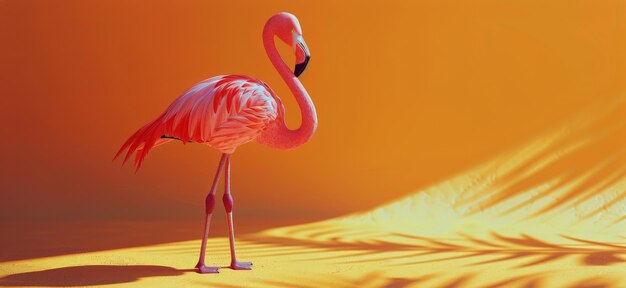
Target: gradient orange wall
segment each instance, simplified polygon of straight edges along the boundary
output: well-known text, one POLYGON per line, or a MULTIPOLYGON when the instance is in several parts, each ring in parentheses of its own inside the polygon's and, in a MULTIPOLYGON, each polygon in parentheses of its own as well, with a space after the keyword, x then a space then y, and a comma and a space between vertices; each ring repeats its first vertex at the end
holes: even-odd
POLYGON ((299 125, 296 104, 265 56, 260 35, 265 20, 276 12, 290 11, 299 17, 313 59, 302 80, 315 101, 319 115, 319 129, 312 142, 294 151, 275 151, 254 143, 239 148, 233 159, 233 190, 239 217, 325 217, 370 208, 450 176, 543 133, 593 103, 609 100, 623 94, 626 87, 626 1, 617 1, 329 1, 0 1, 1 175, 0 219, 57 218, 198 218, 219 154, 201 145, 168 144, 153 151, 137 175, 110 160, 127 136, 158 114, 185 89, 203 78, 226 73, 247 74, 267 81, 285 100, 291 127, 299 125))

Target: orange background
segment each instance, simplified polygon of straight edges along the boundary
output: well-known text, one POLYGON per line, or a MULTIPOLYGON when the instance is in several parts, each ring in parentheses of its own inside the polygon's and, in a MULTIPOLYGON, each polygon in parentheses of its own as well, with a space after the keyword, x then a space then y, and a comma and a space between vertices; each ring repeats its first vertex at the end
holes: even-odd
MULTIPOLYGON (((247 74, 268 82, 286 103, 290 126, 297 127, 299 119, 296 103, 265 56, 260 34, 265 21, 276 12, 287 11, 298 16, 313 58, 302 80, 317 106, 320 129, 309 144, 292 151, 275 151, 255 143, 242 146, 233 157, 233 188, 237 217, 272 218, 322 218, 370 208, 465 170, 505 150, 512 149, 557 125, 593 103, 608 101, 624 93, 626 86, 626 1, 424 1, 0 1, 0 70, 2 155, 0 219, 153 219, 200 218, 202 205, 220 155, 203 145, 173 143, 154 149, 137 175, 110 159, 127 137, 166 108, 182 91, 202 79, 225 73, 247 74)), ((281 52, 293 61, 287 46, 281 52)))

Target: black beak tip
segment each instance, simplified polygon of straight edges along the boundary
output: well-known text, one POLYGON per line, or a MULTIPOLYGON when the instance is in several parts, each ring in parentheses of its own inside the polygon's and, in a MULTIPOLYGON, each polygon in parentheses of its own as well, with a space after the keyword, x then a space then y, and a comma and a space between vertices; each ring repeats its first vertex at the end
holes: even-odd
POLYGON ((297 78, 298 77, 304 72, 306 68, 306 64, 305 63, 295 64, 294 74, 297 78))
POLYGON ((294 74, 297 78, 298 77, 305 71, 309 61, 310 57, 310 56, 307 55, 304 62, 296 64, 294 70, 294 74))

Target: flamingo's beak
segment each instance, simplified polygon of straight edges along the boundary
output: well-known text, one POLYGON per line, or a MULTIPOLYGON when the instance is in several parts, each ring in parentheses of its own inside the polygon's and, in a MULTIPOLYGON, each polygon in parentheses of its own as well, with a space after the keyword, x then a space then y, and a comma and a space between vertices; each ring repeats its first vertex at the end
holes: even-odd
POLYGON ((294 76, 298 77, 304 72, 310 59, 310 53, 307 46, 302 37, 297 37, 295 40, 296 63, 294 71, 294 76))

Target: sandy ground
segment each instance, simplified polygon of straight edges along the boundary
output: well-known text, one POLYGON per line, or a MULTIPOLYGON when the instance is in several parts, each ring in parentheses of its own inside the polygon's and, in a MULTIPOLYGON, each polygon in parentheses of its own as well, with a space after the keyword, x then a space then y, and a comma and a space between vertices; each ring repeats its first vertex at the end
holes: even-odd
MULTIPOLYGON (((461 232, 443 236, 426 236, 416 233, 395 232, 388 227, 350 223, 355 219, 341 219, 318 223, 279 228, 242 236, 238 238, 239 258, 255 262, 253 271, 236 271, 222 267, 220 275, 196 274, 191 268, 196 263, 199 240, 185 241, 138 247, 13 261, 2 263, 0 274, 0 285, 8 287, 35 286, 53 287, 70 286, 155 287, 427 287, 626 287, 626 238, 622 237, 600 237, 603 241, 565 235, 519 234, 512 235, 507 231, 473 235, 461 232)), ((224 266, 229 263, 228 242, 225 237, 210 239, 208 264, 224 266)))
MULTIPOLYGON (((214 287, 626 287, 626 146, 625 104, 621 101, 616 107, 589 109, 593 115, 583 115, 568 126, 486 162, 482 165, 400 199, 371 210, 324 221, 264 229, 261 223, 238 223, 242 228, 237 240, 239 259, 255 262, 253 271, 234 271, 224 267, 217 275, 202 275, 194 272, 200 240, 184 231, 196 233, 200 223, 187 224, 165 223, 140 226, 147 230, 120 234, 107 230, 91 233, 95 247, 66 247, 35 253, 26 247, 35 247, 33 240, 6 240, 2 248, 3 261, 0 265, 0 286, 15 287, 27 286, 214 287), (116 245, 125 242, 137 247, 114 249, 116 245), (158 235, 162 241, 149 240, 158 235), (144 236, 133 240, 138 233, 144 236)), ((222 228, 208 243, 208 264, 225 266, 229 263, 228 244, 222 228)), ((61 237, 61 243, 72 243, 60 225, 35 239, 44 245, 52 237, 61 237)), ((213 227, 223 227, 223 222, 213 227)))

